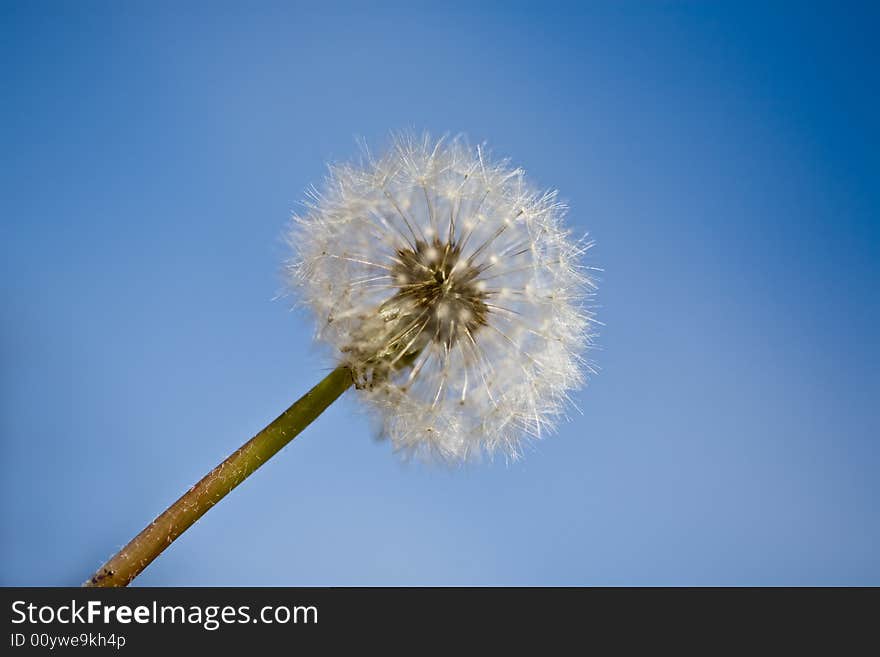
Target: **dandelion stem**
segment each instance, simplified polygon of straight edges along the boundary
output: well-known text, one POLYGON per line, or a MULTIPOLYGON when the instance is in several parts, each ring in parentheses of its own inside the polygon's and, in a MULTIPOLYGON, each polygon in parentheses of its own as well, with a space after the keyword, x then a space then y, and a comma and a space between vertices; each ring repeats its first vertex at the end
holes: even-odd
POLYGON ((354 383, 348 367, 340 366, 333 371, 271 423, 216 467, 152 522, 87 580, 83 585, 87 587, 118 587, 127 585, 177 538, 206 512, 294 438, 354 383))

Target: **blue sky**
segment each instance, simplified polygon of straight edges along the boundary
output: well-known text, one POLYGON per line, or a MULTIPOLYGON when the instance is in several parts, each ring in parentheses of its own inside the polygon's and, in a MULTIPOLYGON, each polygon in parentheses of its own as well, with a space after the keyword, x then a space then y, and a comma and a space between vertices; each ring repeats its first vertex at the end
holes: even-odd
POLYGON ((462 133, 520 164, 540 186, 557 187, 570 206, 571 226, 597 240, 590 263, 603 268, 598 315, 605 325, 594 357, 602 371, 575 399, 583 412, 513 465, 499 461, 455 469, 403 463, 377 440, 351 393, 176 542, 135 582, 144 585, 385 585, 880 584, 880 462, 878 413, 880 241, 877 9, 869 3, 689 3, 455 4, 382 3, 379 9, 321 3, 65 3, 0 2, 0 139, 0 293, 1 585, 76 585, 197 479, 323 376, 333 360, 311 340, 312 326, 282 298, 283 229, 309 184, 321 182, 327 161, 350 158, 360 137, 379 148, 396 128, 462 133))

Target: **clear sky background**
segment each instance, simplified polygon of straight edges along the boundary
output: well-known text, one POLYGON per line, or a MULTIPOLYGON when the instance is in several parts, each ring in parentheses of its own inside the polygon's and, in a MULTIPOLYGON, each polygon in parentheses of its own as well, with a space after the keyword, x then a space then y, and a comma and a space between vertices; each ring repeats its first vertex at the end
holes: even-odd
POLYGON ((880 584, 880 339, 880 148, 876 4, 618 2, 606 4, 381 3, 381 8, 296 3, 14 2, 0 3, 0 437, 2 441, 0 585, 77 585, 195 481, 323 376, 333 361, 312 342, 312 325, 280 299, 283 230, 308 185, 322 181, 326 162, 355 155, 359 136, 380 148, 394 128, 464 133, 525 168, 537 185, 558 188, 571 207, 571 225, 597 240, 591 263, 602 268, 599 317, 606 325, 593 356, 603 370, 576 399, 583 412, 514 464, 498 461, 454 469, 404 463, 376 439, 351 393, 183 536, 136 581, 143 585, 301 585, 880 584))

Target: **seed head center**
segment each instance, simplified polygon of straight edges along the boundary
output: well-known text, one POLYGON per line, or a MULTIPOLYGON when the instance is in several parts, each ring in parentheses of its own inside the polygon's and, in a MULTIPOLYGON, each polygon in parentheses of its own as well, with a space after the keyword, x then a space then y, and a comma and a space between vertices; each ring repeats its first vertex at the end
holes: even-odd
POLYGON ((391 273, 398 288, 394 298, 413 307, 417 317, 424 316, 422 333, 433 340, 451 346, 459 336, 467 331, 474 332, 487 323, 488 308, 485 302, 486 295, 476 283, 480 270, 461 257, 461 248, 453 242, 442 242, 436 238, 430 243, 418 240, 414 248, 398 249, 396 263, 391 273))

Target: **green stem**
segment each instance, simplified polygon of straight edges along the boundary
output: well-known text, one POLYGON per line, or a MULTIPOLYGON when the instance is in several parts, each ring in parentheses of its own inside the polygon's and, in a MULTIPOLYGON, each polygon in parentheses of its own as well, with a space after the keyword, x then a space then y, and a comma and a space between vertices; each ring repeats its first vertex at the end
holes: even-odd
POLYGON ((270 424, 216 467, 143 530, 84 583, 88 587, 115 587, 127 585, 179 536, 212 507, 294 438, 313 421, 353 383, 351 372, 347 367, 338 367, 270 424))

